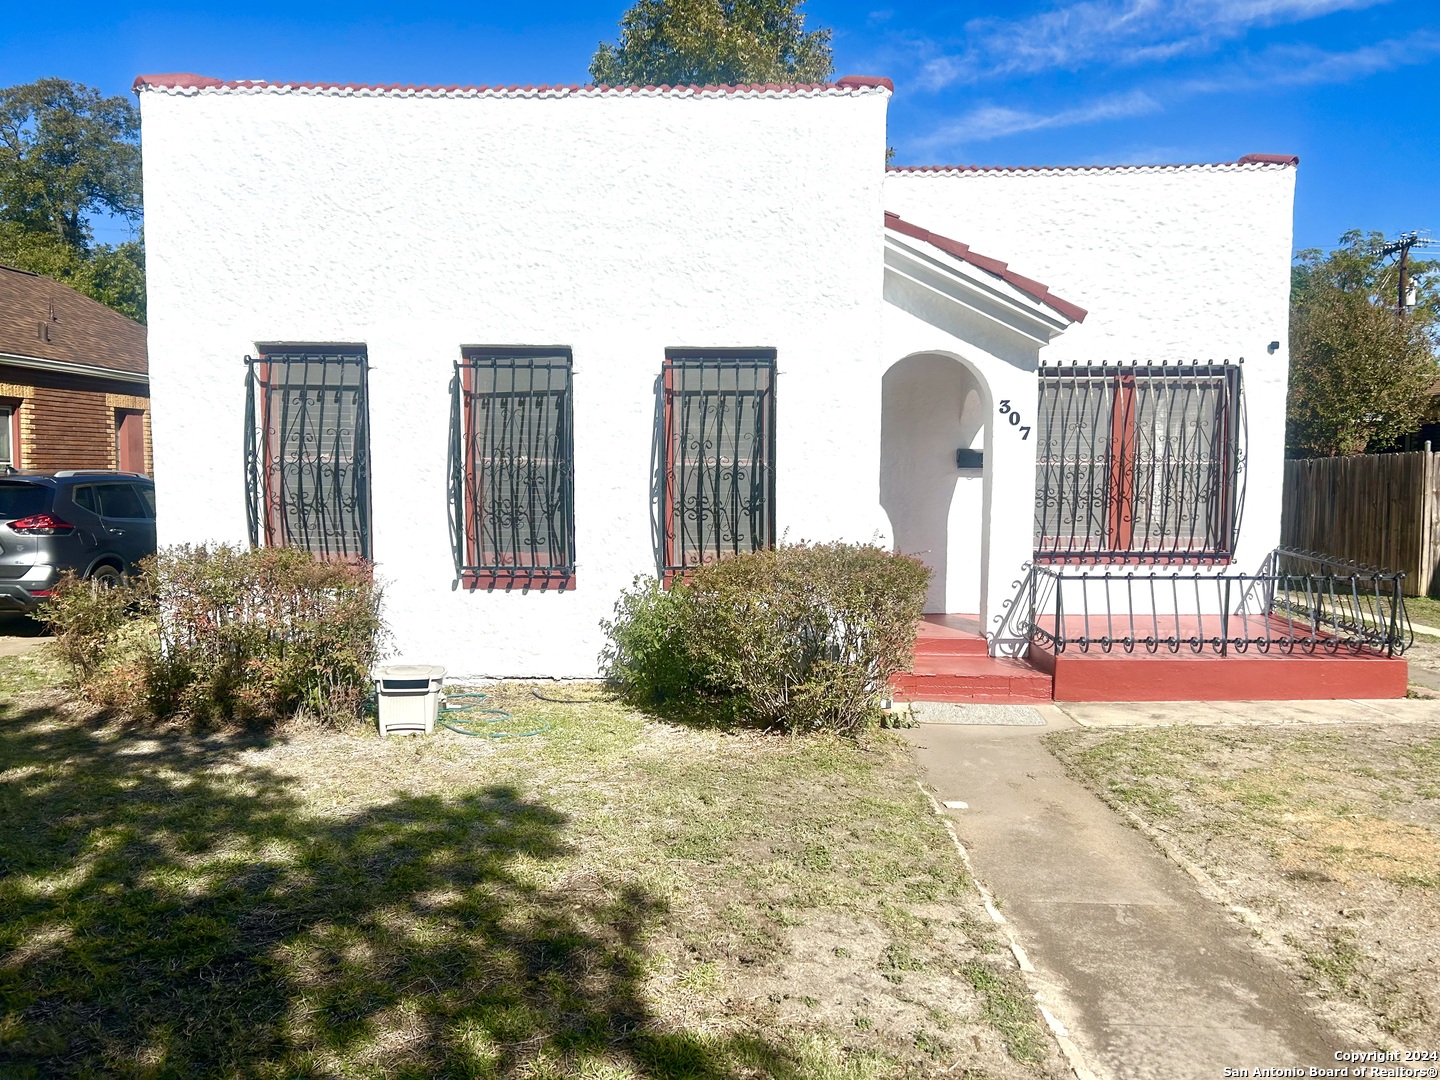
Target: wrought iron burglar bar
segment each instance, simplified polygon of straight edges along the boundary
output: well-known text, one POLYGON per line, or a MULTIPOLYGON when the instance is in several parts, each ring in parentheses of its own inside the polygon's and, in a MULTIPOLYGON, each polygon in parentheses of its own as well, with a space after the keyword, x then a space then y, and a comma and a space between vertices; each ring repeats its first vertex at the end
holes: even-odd
POLYGON ((1111 558, 1146 561, 1225 560, 1233 555, 1243 503, 1246 425, 1239 365, 1199 363, 1181 366, 1041 367, 1039 374, 1035 547, 1037 560, 1057 561, 1111 558))
POLYGON ((337 350, 283 347, 257 358, 246 357, 247 373, 245 444, 247 514, 251 546, 298 546, 324 559, 371 559, 370 478, 368 428, 368 363, 364 348, 337 350))
POLYGON ((457 364, 452 389, 450 513, 457 580, 468 588, 572 588, 576 582, 573 465, 572 361, 569 350, 473 349, 457 364))
POLYGON ((665 462, 663 500, 664 543, 662 572, 667 581, 690 568, 734 554, 772 546, 775 539, 774 350, 667 350, 663 373, 665 462))

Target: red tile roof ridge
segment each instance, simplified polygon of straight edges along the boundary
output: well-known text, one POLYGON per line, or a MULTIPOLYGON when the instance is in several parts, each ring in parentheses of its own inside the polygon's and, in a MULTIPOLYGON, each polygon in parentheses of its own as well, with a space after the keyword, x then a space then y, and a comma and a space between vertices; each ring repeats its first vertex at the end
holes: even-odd
POLYGON ((888 78, 868 76, 844 76, 831 83, 623 86, 583 84, 529 85, 444 85, 275 81, 246 79, 226 80, 189 73, 137 75, 132 87, 134 91, 148 90, 179 94, 196 94, 207 91, 332 94, 362 96, 556 97, 605 95, 718 96, 750 97, 785 95, 812 96, 847 96, 893 92, 893 83, 888 78))
POLYGON ((967 244, 934 233, 918 225, 906 221, 893 212, 884 211, 885 228, 931 245, 959 259, 977 267, 1003 280, 1035 301, 1050 307, 1071 322, 1083 322, 1088 314, 1087 310, 1054 294, 1042 283, 1011 270, 1005 262, 974 252, 967 244))
POLYGON ((905 166, 887 166, 887 172, 902 174, 1050 173, 1087 172, 1140 172, 1206 170, 1233 170, 1249 166, 1268 166, 1297 167, 1300 159, 1295 155, 1253 153, 1243 155, 1235 161, 1203 163, 1166 163, 1095 165, 969 165, 960 164, 905 166))

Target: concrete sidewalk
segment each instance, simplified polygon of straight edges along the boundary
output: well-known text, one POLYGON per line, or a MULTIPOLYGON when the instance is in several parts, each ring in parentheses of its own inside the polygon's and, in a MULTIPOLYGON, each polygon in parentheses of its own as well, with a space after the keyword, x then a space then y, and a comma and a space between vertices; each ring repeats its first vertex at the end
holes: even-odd
POLYGON ((969 808, 946 811, 969 856, 974 872, 992 891, 1014 937, 1036 970, 1028 975, 1044 1006, 1062 1022, 1088 1071, 1103 1080, 1211 1080, 1231 1069, 1335 1067, 1334 1051, 1351 1046, 1341 1033, 1328 1031, 1306 1011, 1292 977, 1250 946, 1248 932, 1200 892, 1193 880, 1091 793, 1068 777, 1039 741, 1044 733, 1073 723, 1056 708, 1046 707, 1042 727, 921 726, 904 732, 938 801, 962 801, 969 808))

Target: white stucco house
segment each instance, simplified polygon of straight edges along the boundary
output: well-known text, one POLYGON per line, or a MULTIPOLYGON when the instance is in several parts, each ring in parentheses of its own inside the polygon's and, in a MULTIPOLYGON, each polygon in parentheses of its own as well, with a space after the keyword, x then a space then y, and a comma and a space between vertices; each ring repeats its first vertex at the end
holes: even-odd
POLYGON ((1003 627, 1031 565, 1143 567, 1148 573, 1254 571, 1278 543, 1295 158, 1257 154, 1218 164, 1014 169, 884 167, 889 80, 847 77, 829 85, 680 88, 381 86, 273 83, 158 74, 135 81, 142 108, 155 476, 161 495, 160 542, 302 543, 322 555, 374 559, 399 652, 471 676, 593 677, 602 643, 600 621, 636 575, 670 577, 698 561, 783 539, 876 541, 922 556, 934 570, 928 610, 977 616, 992 652, 1025 652, 1003 627))

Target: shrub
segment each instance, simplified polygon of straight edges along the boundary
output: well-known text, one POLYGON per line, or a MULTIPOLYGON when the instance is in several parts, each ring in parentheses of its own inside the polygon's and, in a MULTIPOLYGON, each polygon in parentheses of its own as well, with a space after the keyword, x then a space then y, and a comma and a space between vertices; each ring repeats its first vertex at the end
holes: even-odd
POLYGON ((601 659, 608 677, 641 704, 667 704, 717 693, 730 696, 734 713, 789 731, 857 731, 878 720, 891 675, 908 667, 930 571, 917 560, 870 545, 831 544, 793 545, 730 557, 695 570, 687 583, 663 592, 656 582, 638 579, 616 604, 615 619, 601 624, 610 639, 601 659))
POLYGON ((602 620, 601 626, 609 638, 599 660, 605 677, 633 701, 641 705, 659 706, 689 699, 701 693, 707 684, 706 673, 689 650, 686 640, 687 611, 690 598, 689 588, 678 583, 666 592, 654 579, 636 578, 616 603, 614 620, 602 620))
POLYGON ((159 655, 159 636, 149 575, 142 575, 113 588, 96 581, 83 581, 68 572, 57 582, 43 613, 56 639, 55 650, 70 669, 74 681, 89 700, 128 713, 149 712, 148 691, 159 655))
POLYGON ((109 591, 69 579, 56 590, 48 611, 62 655, 70 662, 83 693, 97 702, 156 717, 178 714, 199 720, 248 722, 281 720, 303 711, 332 722, 356 715, 365 702, 381 634, 380 593, 367 566, 317 561, 304 551, 282 548, 250 550, 187 545, 166 549, 147 562, 137 579, 109 591))
POLYGON ((877 722, 891 675, 908 667, 930 572, 919 560, 870 545, 831 543, 791 545, 728 558, 697 569, 692 575, 685 624, 688 648, 712 680, 736 694, 741 710, 761 722, 794 732, 820 730, 853 732, 877 722))

